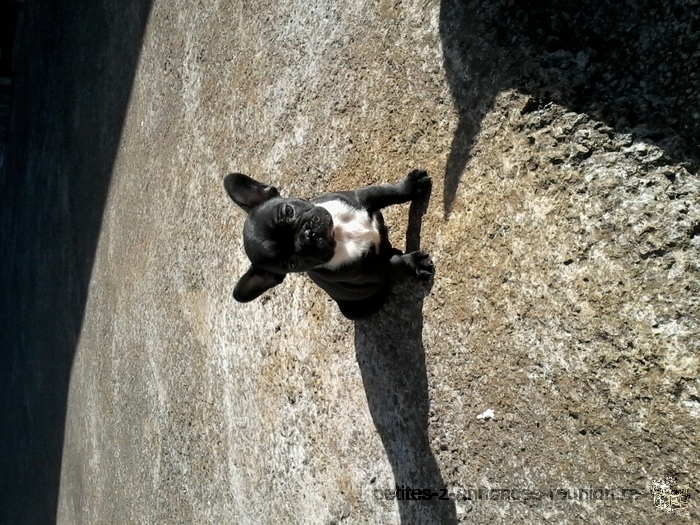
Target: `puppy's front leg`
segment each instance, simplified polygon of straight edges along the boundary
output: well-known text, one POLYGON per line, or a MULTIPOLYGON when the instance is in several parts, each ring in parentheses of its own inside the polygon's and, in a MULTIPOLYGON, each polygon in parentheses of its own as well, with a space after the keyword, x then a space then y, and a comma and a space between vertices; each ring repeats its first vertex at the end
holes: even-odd
POLYGON ((413 275, 419 279, 424 280, 428 280, 434 273, 434 266, 430 256, 427 252, 421 251, 416 251, 406 254, 397 254, 392 256, 390 260, 391 267, 399 273, 413 275))
POLYGON ((400 181, 395 183, 364 187, 355 192, 362 206, 372 213, 390 205, 399 204, 413 200, 417 198, 429 195, 432 183, 428 173, 424 170, 412 170, 405 178, 400 181))

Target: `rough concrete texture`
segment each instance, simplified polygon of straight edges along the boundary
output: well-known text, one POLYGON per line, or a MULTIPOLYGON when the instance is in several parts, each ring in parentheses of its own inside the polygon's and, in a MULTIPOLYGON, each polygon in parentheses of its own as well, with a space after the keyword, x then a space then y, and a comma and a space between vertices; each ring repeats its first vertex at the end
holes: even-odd
MULTIPOLYGON (((155 2, 148 22, 110 185, 70 382, 58 509, 58 523, 687 523, 698 520, 699 437, 700 183, 698 179, 700 12, 696 1, 633 2, 628 5, 563 2, 556 12, 510 1, 294 2, 155 2), (240 235, 244 216, 224 195, 221 178, 234 169, 276 185, 283 194, 310 197, 322 191, 396 180, 415 167, 426 168, 434 178, 433 197, 422 220, 421 247, 432 254, 437 268, 433 286, 400 285, 378 316, 353 324, 342 317, 333 302, 304 276, 294 275, 257 302, 236 305, 230 291, 247 266, 240 235), (433 489, 474 487, 544 491, 544 498, 522 501, 392 501, 379 496, 396 485, 433 489), (671 474, 691 487, 689 518, 655 511, 648 493, 652 479, 671 474), (642 497, 619 500, 551 500, 550 488, 637 489, 642 497), (494 419, 476 418, 492 408, 494 419)), ((406 205, 384 213, 395 245, 404 246, 409 211, 406 205)))

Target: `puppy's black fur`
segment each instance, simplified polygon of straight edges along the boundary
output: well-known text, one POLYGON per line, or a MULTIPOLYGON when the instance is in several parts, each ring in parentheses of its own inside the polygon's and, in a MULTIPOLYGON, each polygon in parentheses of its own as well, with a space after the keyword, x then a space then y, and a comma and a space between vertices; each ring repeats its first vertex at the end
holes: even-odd
POLYGON ((366 187, 355 190, 327 194, 310 201, 294 198, 282 198, 276 188, 262 184, 243 174, 234 173, 225 177, 224 186, 231 199, 248 213, 243 232, 244 247, 252 265, 235 286, 234 297, 239 302, 251 301, 267 290, 281 283, 288 272, 304 272, 334 299, 346 317, 356 319, 367 317, 378 311, 384 303, 393 281, 401 275, 412 275, 420 279, 429 279, 434 270, 429 254, 421 251, 404 254, 391 246, 380 210, 386 206, 403 203, 421 197, 429 197, 431 181, 426 171, 414 170, 399 182, 366 187))

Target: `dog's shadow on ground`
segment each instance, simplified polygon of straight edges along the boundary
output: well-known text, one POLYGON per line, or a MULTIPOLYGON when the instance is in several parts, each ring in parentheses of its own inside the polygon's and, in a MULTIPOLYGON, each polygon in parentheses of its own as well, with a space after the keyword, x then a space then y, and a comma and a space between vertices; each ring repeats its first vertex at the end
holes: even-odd
MULTIPOLYGON (((423 320, 423 301, 432 284, 410 280, 396 285, 387 302, 380 312, 369 318, 355 323, 355 349, 371 416, 385 448, 393 471, 395 484, 422 490, 429 489, 436 494, 445 484, 429 442, 428 427, 429 396, 425 352, 422 340, 423 320)), ((429 523, 449 524, 457 522, 455 503, 434 497, 430 500, 398 500, 398 508, 402 524, 429 523)), ((407 233, 406 252, 419 250, 421 221, 428 204, 429 195, 424 200, 412 202, 409 214, 409 224, 407 233)), ((391 487, 377 487, 379 494, 391 487)))
POLYGON ((472 145, 481 127, 482 118, 493 106, 495 98, 501 91, 513 89, 533 97, 525 111, 534 111, 552 101, 572 111, 585 114, 635 138, 657 144, 672 161, 685 163, 694 171, 700 164, 700 11, 686 0, 629 0, 618 2, 603 0, 541 2, 534 0, 441 0, 439 27, 446 76, 459 117, 445 171, 444 196, 444 217, 451 212, 463 172, 469 160, 472 145))

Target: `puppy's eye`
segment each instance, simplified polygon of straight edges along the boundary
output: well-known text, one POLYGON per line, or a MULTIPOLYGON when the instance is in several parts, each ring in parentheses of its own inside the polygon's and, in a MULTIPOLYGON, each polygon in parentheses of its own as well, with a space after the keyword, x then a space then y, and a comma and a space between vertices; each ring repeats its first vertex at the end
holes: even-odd
POLYGON ((288 204, 284 206, 284 210, 283 211, 285 218, 292 218, 294 215, 294 209, 292 206, 288 204))
POLYGON ((296 269, 298 265, 298 259, 294 257, 290 259, 289 258, 288 265, 289 269, 292 270, 296 269))

